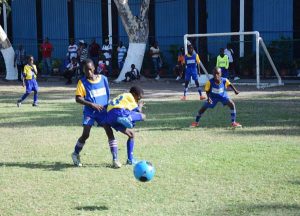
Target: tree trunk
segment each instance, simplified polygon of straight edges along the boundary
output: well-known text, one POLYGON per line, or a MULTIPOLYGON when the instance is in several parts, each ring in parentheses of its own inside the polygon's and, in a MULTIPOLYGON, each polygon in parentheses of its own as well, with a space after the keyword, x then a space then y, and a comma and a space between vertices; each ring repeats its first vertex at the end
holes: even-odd
POLYGON ((6 80, 16 80, 17 78, 17 69, 14 65, 14 61, 15 53, 13 47, 12 47, 10 42, 7 37, 7 36, 2 27, 1 25, 0 28, 0 39, 1 51, 5 62, 6 70, 6 80))
POLYGON ((133 16, 128 4, 126 0, 114 0, 116 5, 124 27, 127 34, 129 38, 129 46, 126 59, 123 67, 118 78, 114 81, 119 82, 125 79, 125 73, 131 70, 131 64, 135 64, 136 68, 141 71, 142 64, 144 56, 149 33, 149 24, 148 15, 150 0, 143 0, 141 5, 140 12, 140 16, 133 16))

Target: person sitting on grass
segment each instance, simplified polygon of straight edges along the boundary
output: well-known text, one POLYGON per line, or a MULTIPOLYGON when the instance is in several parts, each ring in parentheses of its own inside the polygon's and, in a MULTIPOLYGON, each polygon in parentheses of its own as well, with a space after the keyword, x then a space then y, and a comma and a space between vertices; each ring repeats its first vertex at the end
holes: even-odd
POLYGON ((22 79, 22 86, 25 87, 26 85, 26 91, 22 97, 17 101, 17 107, 20 107, 22 102, 27 98, 32 91, 34 91, 34 98, 32 106, 38 106, 37 102, 38 98, 38 84, 36 78, 37 80, 37 69, 35 64, 34 63, 34 57, 31 55, 30 54, 27 58, 27 63, 24 67, 22 79))
POLYGON ((84 105, 83 114, 83 119, 82 123, 83 127, 83 131, 81 136, 76 143, 72 155, 72 159, 75 166, 81 167, 82 165, 80 158, 80 154, 90 134, 90 131, 96 120, 99 126, 105 127, 104 128, 110 144, 111 143, 115 142, 112 129, 105 122, 106 117, 107 113, 106 110, 108 103, 109 99, 110 91, 107 79, 105 76, 95 74, 95 69, 93 61, 91 59, 87 59, 82 62, 83 64, 83 69, 85 76, 78 81, 76 92, 76 102, 80 104, 84 105))
POLYGON ((80 67, 78 63, 76 58, 74 57, 72 57, 71 62, 66 66, 66 70, 64 74, 64 76, 67 80, 66 84, 72 84, 72 78, 74 75, 79 76, 78 70, 81 70, 79 69, 80 67), (78 74, 76 74, 77 72, 78 74))
POLYGON ((125 80, 123 81, 128 82, 130 82, 131 81, 140 79, 140 74, 138 70, 138 68, 137 70, 134 64, 131 65, 131 70, 127 72, 126 72, 125 76, 125 80))
POLYGON ((222 77, 222 73, 220 68, 217 67, 213 69, 213 78, 208 81, 205 85, 205 89, 207 96, 207 101, 198 112, 198 114, 196 117, 195 122, 191 123, 191 127, 198 127, 200 119, 207 108, 214 108, 218 102, 221 102, 224 106, 226 105, 230 108, 231 112, 231 126, 234 128, 238 127, 242 127, 242 125, 237 122, 236 121, 236 110, 234 102, 230 99, 227 93, 227 88, 230 87, 232 88, 236 95, 240 93, 239 92, 228 79, 222 77))
MULTIPOLYGON (((144 94, 142 88, 138 86, 134 86, 130 88, 129 93, 123 93, 111 100, 108 106, 107 111, 107 116, 106 123, 116 130, 128 136, 127 145, 127 165, 134 165, 137 161, 133 158, 134 140, 135 134, 132 128, 135 126, 135 122, 145 120, 146 116, 142 112, 142 108, 144 104, 141 100, 144 94)), ((110 149, 112 154, 113 160, 113 165, 118 159, 118 147, 116 142, 114 143, 110 143, 110 149)))

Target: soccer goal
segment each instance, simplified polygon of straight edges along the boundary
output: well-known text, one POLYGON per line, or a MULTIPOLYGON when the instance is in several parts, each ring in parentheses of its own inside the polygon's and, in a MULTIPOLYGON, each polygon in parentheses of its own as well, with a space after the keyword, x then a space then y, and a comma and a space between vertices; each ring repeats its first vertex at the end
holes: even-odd
POLYGON ((256 82, 251 82, 251 79, 244 79, 238 81, 234 81, 235 84, 242 85, 256 85, 257 88, 264 88, 268 87, 284 85, 276 67, 266 46, 263 40, 258 31, 251 32, 238 32, 218 33, 196 34, 188 34, 184 35, 184 41, 185 53, 187 53, 187 47, 188 43, 192 43, 195 46, 202 44, 197 47, 203 47, 204 42, 207 46, 205 48, 205 54, 203 50, 199 50, 198 53, 202 53, 208 59, 203 59, 206 61, 201 61, 200 66, 208 78, 209 74, 207 69, 213 67, 216 62, 216 57, 219 53, 219 48, 226 48, 227 44, 235 44, 236 49, 234 51, 240 50, 239 55, 235 54, 234 57, 235 66, 237 63, 239 68, 235 68, 238 70, 242 67, 242 70, 248 69, 252 75, 252 77, 256 79, 256 82), (261 74, 261 67, 266 68, 273 71, 273 73, 266 75, 265 73, 261 74), (248 52, 243 52, 246 45, 248 52), (260 48, 264 51, 260 53, 260 48), (247 40, 243 39, 246 35, 247 40))

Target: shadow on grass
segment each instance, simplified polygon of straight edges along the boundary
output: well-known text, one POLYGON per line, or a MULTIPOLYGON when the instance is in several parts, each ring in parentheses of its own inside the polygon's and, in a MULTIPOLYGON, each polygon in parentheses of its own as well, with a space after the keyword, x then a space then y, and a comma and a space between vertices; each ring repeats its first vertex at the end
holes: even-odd
POLYGON ((70 163, 66 163, 56 162, 52 164, 47 163, 43 162, 34 162, 36 163, 28 162, 23 162, 25 163, 19 162, 9 162, 5 163, 0 163, 0 168, 3 167, 15 167, 33 169, 41 169, 49 171, 61 171, 68 168, 74 168, 74 165, 70 163))
POLYGON ((104 211, 110 209, 106 206, 79 206, 74 208, 77 210, 83 211, 81 210, 88 211, 104 211))
POLYGON ((300 187, 300 180, 295 180, 294 181, 290 181, 288 182, 295 185, 299 185, 300 187))

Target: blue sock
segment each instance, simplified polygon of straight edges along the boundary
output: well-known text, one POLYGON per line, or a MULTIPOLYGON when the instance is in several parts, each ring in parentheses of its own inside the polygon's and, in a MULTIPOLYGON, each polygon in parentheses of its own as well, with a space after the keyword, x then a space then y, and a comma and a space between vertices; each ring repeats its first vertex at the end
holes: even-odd
POLYGON ((202 95, 201 87, 198 87, 198 92, 201 97, 202 95))
POLYGON ((37 102, 38 96, 37 92, 34 92, 34 102, 32 103, 36 104, 37 102))
POLYGON ((113 158, 113 160, 117 160, 118 158, 118 149, 117 140, 113 139, 114 140, 109 140, 109 144, 111 153, 113 158))
POLYGON ((26 93, 21 97, 20 102, 24 101, 30 93, 26 93))
POLYGON ((196 117, 195 121, 198 123, 199 123, 201 116, 201 114, 198 114, 196 117))
POLYGON ((129 161, 130 159, 130 162, 133 158, 134 141, 134 140, 133 138, 129 138, 127 141, 127 155, 129 161))
POLYGON ((85 143, 80 143, 78 140, 75 146, 74 151, 76 154, 80 154, 81 151, 85 143))
POLYGON ((232 123, 236 121, 236 109, 234 108, 235 109, 231 109, 231 121, 232 123))
POLYGON ((184 88, 184 95, 185 97, 188 90, 188 88, 184 88))

